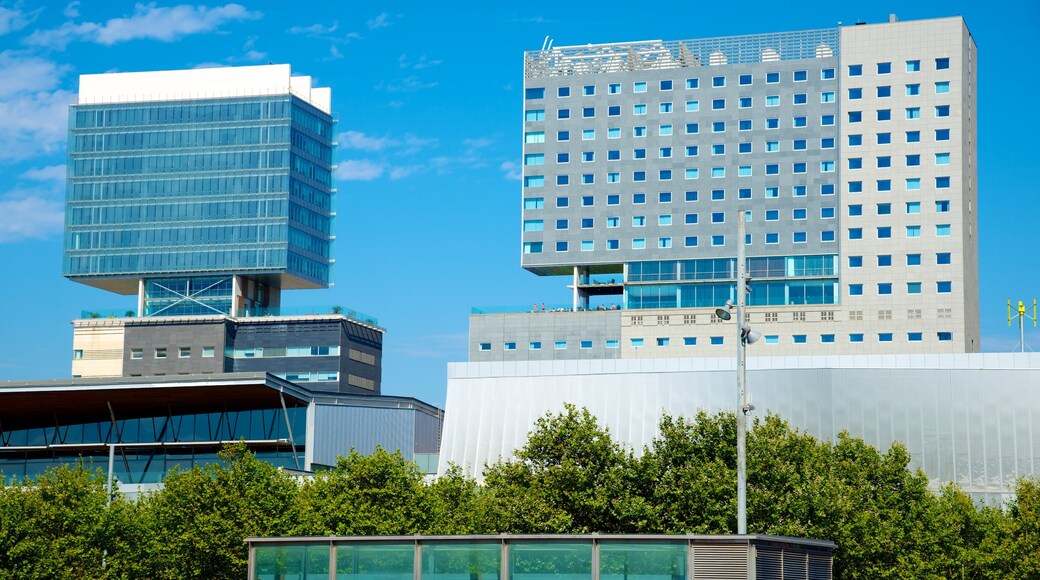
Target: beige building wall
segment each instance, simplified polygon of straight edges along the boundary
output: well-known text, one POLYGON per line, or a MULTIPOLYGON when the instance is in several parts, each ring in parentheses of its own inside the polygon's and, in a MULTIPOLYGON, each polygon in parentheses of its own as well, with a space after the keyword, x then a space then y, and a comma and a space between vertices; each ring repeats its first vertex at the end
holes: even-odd
POLYGON ((876 343, 878 333, 893 333, 895 347, 886 352, 979 352, 979 327, 976 226, 975 131, 975 47, 961 17, 949 18, 845 27, 841 31, 841 127, 842 226, 841 253, 842 303, 850 321, 849 332, 858 327, 876 343), (908 333, 922 332, 922 342, 907 345, 908 333), (919 131, 921 142, 907 143, 907 132, 919 131), (862 256, 863 267, 850 267, 849 256, 862 256), (920 254, 920 265, 908 265, 907 254, 920 254), (939 253, 950 253, 950 264, 937 264, 939 253), (937 141, 936 130, 949 130, 949 140, 937 141), (891 190, 879 191, 878 180, 890 180, 891 190), (891 256, 891 266, 879 266, 878 256, 891 256), (850 146, 851 135, 862 135, 862 145, 850 146), (862 66, 862 75, 850 76, 850 65, 862 66), (951 341, 937 342, 938 333, 952 333, 951 341), (862 99, 849 98, 852 88, 862 89, 862 99), (939 283, 950 282, 950 293, 939 293, 939 283), (937 59, 949 59, 949 68, 937 69, 937 59), (890 134, 892 142, 879 144, 878 134, 890 134), (891 294, 878 293, 881 284, 891 284, 891 294), (890 63, 890 73, 879 73, 878 64, 890 63), (849 113, 861 112, 861 122, 850 122, 849 113), (937 178, 949 178, 949 187, 938 188, 937 178), (891 96, 879 96, 878 87, 890 87, 891 96), (937 83, 949 83, 949 92, 938 92, 937 83), (891 120, 879 120, 879 111, 890 111, 891 120), (862 169, 850 168, 850 160, 861 159, 862 169), (911 293, 909 283, 921 285, 920 294, 911 293), (879 167, 879 159, 890 158, 890 167, 879 167), (949 116, 939 116, 939 107, 949 107, 949 116), (855 192, 850 183, 862 183, 862 192, 855 192), (851 294, 850 290, 861 284, 862 295, 851 294), (912 71, 911 62, 919 62, 920 70, 912 71), (913 165, 911 155, 919 156, 919 165, 913 165), (887 239, 879 228, 891 228, 887 239), (859 240, 853 234, 857 229, 863 233, 859 240), (942 164, 947 153, 950 163, 942 164))
POLYGON ((122 319, 101 319, 84 319, 74 321, 72 374, 74 378, 105 377, 122 377, 123 362, 124 326, 122 319))

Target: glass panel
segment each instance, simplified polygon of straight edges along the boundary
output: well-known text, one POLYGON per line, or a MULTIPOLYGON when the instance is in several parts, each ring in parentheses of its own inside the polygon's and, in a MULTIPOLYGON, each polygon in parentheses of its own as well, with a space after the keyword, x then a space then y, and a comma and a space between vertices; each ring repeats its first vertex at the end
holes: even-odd
POLYGON ((429 543, 422 546, 422 580, 498 580, 501 568, 501 545, 497 543, 492 544, 462 543, 439 544, 429 543))
POLYGON ((261 545, 255 547, 255 571, 254 580, 327 580, 329 576, 330 554, 329 544, 261 545))
POLYGON ((541 543, 525 543, 510 544, 510 580, 579 580, 592 578, 592 543, 569 543, 563 542, 541 543))
POLYGON ((368 580, 412 580, 414 575, 414 545, 410 542, 406 544, 381 544, 347 545, 337 544, 336 578, 341 579, 357 578, 368 580))
POLYGON ((684 580, 686 576, 686 561, 688 549, 686 544, 671 543, 663 544, 636 542, 615 543, 600 542, 600 580, 684 580))

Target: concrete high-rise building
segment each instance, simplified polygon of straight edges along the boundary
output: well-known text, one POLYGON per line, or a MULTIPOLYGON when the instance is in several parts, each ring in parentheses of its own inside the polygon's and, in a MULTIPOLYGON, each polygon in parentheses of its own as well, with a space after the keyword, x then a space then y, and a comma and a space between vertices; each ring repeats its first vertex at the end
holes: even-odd
POLYGON ((136 307, 114 313, 84 312, 84 319, 74 321, 73 376, 99 377, 269 371, 284 379, 350 393, 379 394, 382 330, 374 318, 338 307, 282 309, 282 290, 328 288, 331 280, 335 189, 332 182, 333 119, 330 88, 314 87, 309 76, 293 76, 289 64, 209 69, 82 75, 77 103, 71 107, 63 274, 71 280, 137 298, 136 307))
POLYGON ((658 41, 555 47, 524 54, 522 267, 537 275, 565 277, 572 290, 568 302, 521 313, 479 309, 471 318, 470 361, 721 356, 732 351, 735 330, 713 317, 714 309, 735 298, 737 243, 747 244, 750 322, 766 336, 755 355, 978 352, 979 346, 976 203, 976 47, 960 17, 904 22, 889 23, 686 41, 658 41), (736 240, 736 218, 746 211, 746 240, 736 240))

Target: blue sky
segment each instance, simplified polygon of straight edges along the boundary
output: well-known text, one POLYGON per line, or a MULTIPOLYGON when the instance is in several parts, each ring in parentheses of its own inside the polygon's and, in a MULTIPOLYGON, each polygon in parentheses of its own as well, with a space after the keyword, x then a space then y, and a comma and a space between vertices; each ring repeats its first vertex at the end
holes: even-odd
MULTIPOLYGON (((200 4, 0 1, 0 263, 6 271, 0 292, 0 380, 69 377, 71 354, 71 321, 84 309, 132 308, 135 300, 72 283, 61 277, 61 232, 67 105, 75 99, 79 74, 286 62, 333 90, 333 106, 339 117, 339 185, 335 288, 285 293, 286 305, 338 304, 375 315, 385 328, 383 391, 444 404, 447 361, 464 361, 470 307, 568 301, 564 279, 538 277, 520 270, 518 161, 521 153, 522 51, 539 48, 547 35, 557 46, 636 40, 669 40, 828 27, 857 21, 882 22, 893 12, 904 20, 961 14, 979 46, 979 227, 983 350, 1010 350, 1017 342, 1017 330, 1006 327, 1005 300, 1040 296, 1040 263, 1033 259, 1040 176, 1032 149, 1040 132, 1040 118, 1029 104, 1040 91, 1036 68, 1040 53, 1035 37, 1040 2, 769 2, 640 4, 631 2, 321 3, 257 2, 200 4)), ((1026 342, 1040 351, 1040 333, 1029 327, 1026 342)))

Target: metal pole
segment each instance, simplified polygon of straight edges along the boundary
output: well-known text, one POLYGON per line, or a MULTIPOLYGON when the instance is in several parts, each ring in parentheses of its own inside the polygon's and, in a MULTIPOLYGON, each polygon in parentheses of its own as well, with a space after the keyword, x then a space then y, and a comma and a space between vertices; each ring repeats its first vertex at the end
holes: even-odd
POLYGON ((115 449, 115 444, 110 443, 109 448, 108 469, 106 491, 107 493, 106 508, 110 507, 112 496, 115 449))
POLYGON ((746 378, 746 357, 743 330, 745 325, 746 283, 746 233, 745 212, 739 210, 737 228, 737 279, 736 283, 737 313, 737 378, 739 394, 739 403, 737 419, 737 535, 747 534, 746 493, 746 441, 747 419, 746 378))

